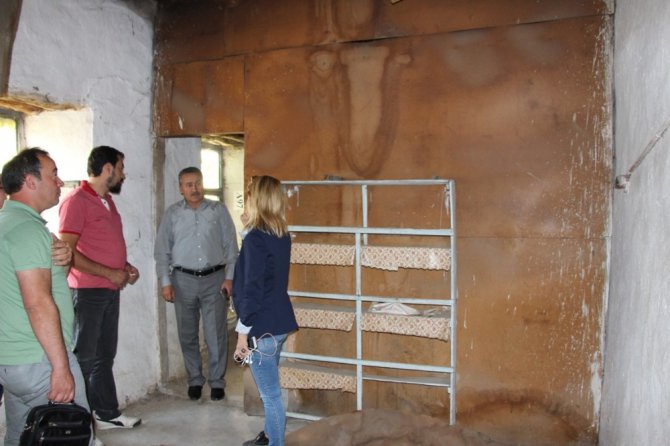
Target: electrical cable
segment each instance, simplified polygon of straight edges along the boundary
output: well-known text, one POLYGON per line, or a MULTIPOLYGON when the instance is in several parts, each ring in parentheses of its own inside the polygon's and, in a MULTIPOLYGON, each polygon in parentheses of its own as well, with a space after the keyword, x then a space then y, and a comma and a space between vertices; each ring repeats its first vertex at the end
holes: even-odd
POLYGON ((268 333, 264 333, 264 334, 257 338, 255 342, 256 347, 248 348, 248 352, 244 357, 234 356, 234 361, 242 366, 249 365, 253 363, 253 353, 257 352, 259 356, 259 364, 261 363, 264 356, 273 357, 277 352, 278 344, 276 340, 272 334, 268 333), (269 336, 271 337, 275 344, 273 353, 264 353, 258 349, 258 342, 262 339, 269 336))
POLYGON ((628 170, 626 174, 616 176, 615 183, 615 188, 627 190, 631 175, 639 166, 664 135, 670 126, 670 120, 667 120, 659 132, 657 132, 647 145, 641 154, 632 166, 628 170))

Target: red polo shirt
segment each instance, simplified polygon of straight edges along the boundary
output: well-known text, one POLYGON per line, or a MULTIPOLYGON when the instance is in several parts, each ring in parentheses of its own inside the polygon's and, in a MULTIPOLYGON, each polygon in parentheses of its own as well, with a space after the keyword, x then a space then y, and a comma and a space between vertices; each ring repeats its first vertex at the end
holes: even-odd
MULTIPOLYGON (((106 194, 104 198, 109 206, 109 210, 105 207, 102 200, 86 181, 82 181, 80 186, 65 197, 59 209, 59 232, 79 235, 77 251, 93 261, 115 269, 121 269, 125 267, 127 257, 121 218, 110 195, 106 194)), ((73 288, 98 288, 119 289, 112 282, 105 278, 84 273, 72 267, 68 277, 69 286, 73 288)))

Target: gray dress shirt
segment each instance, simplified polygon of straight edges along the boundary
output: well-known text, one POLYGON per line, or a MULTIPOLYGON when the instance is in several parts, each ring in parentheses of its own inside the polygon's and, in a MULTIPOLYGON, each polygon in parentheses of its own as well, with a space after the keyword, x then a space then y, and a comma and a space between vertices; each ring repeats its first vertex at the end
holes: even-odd
POLYGON ((160 224, 156 238, 154 254, 158 279, 161 287, 171 284, 170 275, 171 267, 178 266, 193 270, 200 270, 209 268, 219 265, 225 265, 225 278, 232 280, 235 262, 238 254, 237 238, 234 223, 225 205, 216 201, 204 199, 198 208, 194 209, 188 206, 185 200, 181 200, 168 208, 160 224))

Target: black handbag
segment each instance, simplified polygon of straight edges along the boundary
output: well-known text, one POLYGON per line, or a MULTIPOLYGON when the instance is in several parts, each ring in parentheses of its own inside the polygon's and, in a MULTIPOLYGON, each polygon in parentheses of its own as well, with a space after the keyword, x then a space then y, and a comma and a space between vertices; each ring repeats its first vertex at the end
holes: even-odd
POLYGON ((66 446, 88 446, 92 435, 91 414, 87 409, 74 403, 50 403, 34 407, 29 412, 20 440, 19 446, 55 445, 66 446))

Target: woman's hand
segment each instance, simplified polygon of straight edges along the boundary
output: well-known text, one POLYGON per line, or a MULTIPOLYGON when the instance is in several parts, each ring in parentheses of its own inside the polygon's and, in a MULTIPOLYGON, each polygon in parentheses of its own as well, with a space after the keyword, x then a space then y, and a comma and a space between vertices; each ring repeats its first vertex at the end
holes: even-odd
POLYGON ((238 333, 238 337, 236 346, 234 354, 234 358, 239 361, 241 361, 247 357, 251 353, 248 347, 248 335, 244 334, 238 333))

